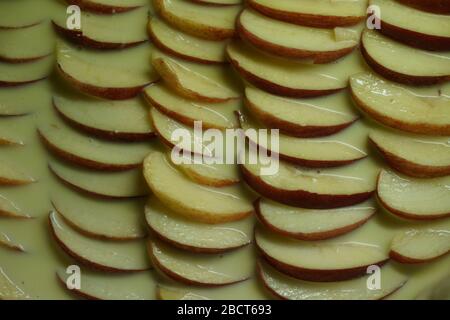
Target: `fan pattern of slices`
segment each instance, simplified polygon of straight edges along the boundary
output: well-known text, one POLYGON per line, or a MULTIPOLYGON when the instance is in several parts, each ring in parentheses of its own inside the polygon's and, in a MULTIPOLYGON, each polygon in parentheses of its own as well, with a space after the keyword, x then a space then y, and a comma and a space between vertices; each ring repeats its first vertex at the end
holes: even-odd
MULTIPOLYGON (((382 15, 382 30, 370 30, 365 27, 366 9, 369 3, 394 12, 406 10, 422 21, 445 28, 450 20, 444 8, 418 5, 416 1, 358 0, 350 3, 321 1, 263 0, 123 0, 39 0, 50 17, 31 12, 14 22, 0 14, 0 39, 18 51, 2 51, 0 43, 0 250, 7 250, 8 263, 0 262, 0 299, 38 298, 40 292, 26 291, 16 283, 26 272, 13 269, 17 252, 27 251, 30 237, 23 245, 14 233, 25 223, 21 236, 39 231, 39 242, 47 241, 48 232, 55 247, 41 253, 50 279, 60 279, 49 287, 68 292, 66 267, 73 264, 82 266, 83 287, 70 291, 80 298, 97 299, 380 299, 400 293, 415 281, 398 264, 447 264, 450 241, 450 74, 449 35, 439 28, 437 34, 391 15, 382 15), (263 162, 236 165, 177 163, 172 156, 173 151, 188 157, 196 153, 209 157, 208 145, 194 138, 194 125, 200 121, 205 129, 279 129, 279 148, 247 136, 247 142, 280 157, 277 173, 262 176, 263 162), (68 4, 81 7, 81 26, 72 30, 66 25, 68 4), (369 271, 381 267, 381 290, 367 290, 369 271), (20 207, 18 193, 33 193, 31 203, 40 203, 30 212, 20 207), (191 134, 191 140, 179 150, 173 134, 179 128, 191 134), (36 154, 45 154, 46 163, 32 162, 37 176, 29 177, 25 163, 36 154), (37 41, 40 33, 48 35, 49 43, 37 41), (41 232, 41 220, 48 220, 48 228, 41 232)), ((32 8, 28 0, 18 0, 12 11, 32 8)))

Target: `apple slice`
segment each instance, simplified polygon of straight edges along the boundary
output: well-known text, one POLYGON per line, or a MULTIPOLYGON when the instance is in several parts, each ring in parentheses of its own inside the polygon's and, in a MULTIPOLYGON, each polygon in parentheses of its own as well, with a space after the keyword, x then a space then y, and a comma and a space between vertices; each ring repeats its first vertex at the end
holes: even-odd
POLYGON ((25 249, 23 245, 12 239, 9 235, 5 233, 0 231, 0 247, 3 247, 7 249, 19 252, 25 252, 25 249))
POLYGON ((247 87, 245 104, 247 108, 254 117, 266 126, 270 128, 279 128, 280 132, 293 136, 306 138, 313 137, 326 136, 340 131, 346 128, 356 121, 358 117, 353 108, 347 92, 343 91, 330 95, 313 99, 293 99, 276 96, 252 87, 247 87))
POLYGON ((242 0, 190 0, 193 2, 206 5, 225 6, 233 5, 237 5, 242 3, 242 0))
POLYGON ((315 65, 311 63, 285 60, 264 54, 241 42, 236 41, 227 46, 227 53, 231 62, 235 68, 245 80, 262 89, 271 93, 291 97, 312 97, 330 94, 346 88, 348 84, 348 77, 353 74, 363 70, 363 62, 358 52, 354 52, 343 58, 336 63, 320 65, 315 65))
POLYGON ((195 62, 209 64, 226 62, 225 48, 228 42, 224 41, 214 41, 198 38, 182 32, 174 28, 162 20, 154 17, 149 21, 148 28, 149 34, 154 44, 161 50, 178 57, 195 62))
POLYGON ((0 87, 10 87, 33 83, 43 79, 47 77, 51 72, 53 65, 53 57, 48 56, 41 59, 24 63, 17 64, 13 64, 4 62, 0 62, 0 87))
POLYGON ((131 98, 135 96, 147 85, 157 80, 157 75, 149 63, 147 62, 152 52, 152 46, 145 44, 125 50, 103 52, 105 51, 81 50, 76 48, 66 43, 59 42, 57 48, 57 66, 60 73, 65 80, 73 87, 80 91, 90 95, 113 100, 122 100, 131 98))
POLYGON ((267 199, 262 198, 255 201, 255 211, 260 221, 269 229, 279 234, 294 238, 301 240, 322 240, 339 236, 354 230, 368 221, 375 213, 376 207, 372 201, 368 201, 358 205, 336 209, 322 210, 306 209, 290 207, 267 199))
POLYGON ((423 178, 429 178, 450 175, 450 145, 447 137, 439 138, 408 134, 404 134, 400 132, 395 132, 384 130, 375 130, 370 133, 369 138, 390 166, 400 172, 409 176, 423 178))
POLYGON ((332 28, 338 26, 344 26, 353 25, 363 20, 366 16, 366 11, 367 1, 363 0, 349 1, 335 1, 321 0, 317 1, 307 0, 279 0, 275 1, 269 0, 250 0, 249 5, 256 10, 272 18, 300 25, 323 28, 332 28))
POLYGON ((450 252, 450 230, 448 222, 445 229, 439 230, 439 228, 422 230, 415 229, 411 229, 396 235, 392 241, 390 254, 391 258, 401 263, 410 264, 423 263, 428 262, 443 256, 449 252, 450 252))
POLYGON ((56 274, 63 287, 83 298, 91 300, 149 300, 156 299, 154 277, 153 273, 147 272, 143 272, 127 274, 113 274, 95 271, 84 268, 81 269, 82 277, 80 289, 68 289, 67 282, 70 275, 67 274, 65 269, 61 268, 57 270, 56 274))
POLYGON ((73 167, 61 162, 53 161, 48 165, 53 174, 62 181, 76 190, 91 195, 106 198, 124 198, 146 196, 148 192, 143 178, 141 169, 134 169, 121 172, 104 172, 93 170, 84 169, 80 167, 73 167))
POLYGON ((373 30, 366 29, 363 33, 361 51, 368 65, 378 73, 388 79, 405 84, 416 85, 430 85, 443 82, 450 80, 450 52, 434 53, 419 49, 412 48, 389 38, 373 30), (405 55, 410 59, 404 59, 405 55))
POLYGON ((37 108, 39 103, 41 103, 43 97, 42 92, 45 90, 50 90, 50 83, 45 81, 41 81, 32 84, 13 87, 0 88, 0 116, 20 116, 30 114, 37 108))
POLYGON ((247 257, 252 255, 251 248, 245 248, 232 252, 220 255, 197 254, 187 253, 170 247, 158 241, 153 241, 149 243, 148 252, 156 268, 157 268, 168 277, 180 282, 191 285, 206 286, 211 287, 228 285, 243 281, 249 278, 253 270, 253 263, 247 257), (236 263, 239 263, 239 268, 236 268, 236 263))
POLYGON ((417 9, 419 10, 440 14, 450 14, 450 7, 448 4, 448 0, 430 0, 426 1, 420 0, 397 0, 400 2, 417 9))
POLYGON ((332 168, 317 170, 297 167, 279 160, 277 173, 271 174, 262 174, 264 167, 260 161, 252 162, 247 159, 241 166, 241 171, 244 179, 250 187, 263 196, 278 202, 288 205, 305 208, 318 209, 329 209, 350 206, 364 201, 371 197, 375 189, 375 183, 377 167, 368 159, 356 163, 352 165, 339 168, 332 168))
POLYGON ((404 5, 396 1, 380 0, 371 0, 370 4, 379 8, 379 12, 383 12, 380 17, 376 17, 381 20, 381 25, 380 32, 391 38, 408 45, 426 50, 442 50, 440 51, 450 50, 450 21, 446 15, 433 14, 414 9, 404 5))
POLYGON ((104 271, 111 272, 126 272, 148 270, 150 267, 150 263, 145 255, 145 244, 143 240, 123 242, 109 242, 86 237, 76 232, 55 212, 50 212, 49 219, 50 228, 55 240, 62 249, 70 256, 87 266, 104 271))
POLYGON ((4 160, 0 159, 0 185, 10 185, 14 186, 30 184, 36 181, 33 177, 28 174, 24 172, 15 165, 11 163, 4 160))
POLYGON ((16 119, 13 117, 0 117, 0 146, 23 146, 26 144, 21 137, 23 134, 16 128, 25 122, 21 119, 16 119))
POLYGON ((148 8, 145 7, 119 14, 109 15, 81 12, 80 23, 81 29, 68 29, 67 24, 67 20, 66 5, 62 4, 58 14, 55 14, 52 20, 54 28, 59 34, 80 45, 97 49, 115 49, 131 47, 142 43, 147 40, 146 30, 143 26, 147 22, 148 16, 148 8))
POLYGON ((328 63, 338 59, 348 54, 355 48, 359 41, 358 33, 355 32, 353 39, 347 39, 341 40, 335 38, 334 30, 330 29, 323 29, 301 26, 277 20, 271 19, 253 10, 246 9, 241 14, 237 22, 237 31, 242 38, 258 48, 271 54, 288 58, 297 59, 303 59, 307 58, 312 59, 314 63, 328 63))
POLYGON ((133 10, 146 5, 148 1, 144 0, 66 0, 67 3, 77 5, 83 9, 89 11, 102 14, 112 14, 121 13, 133 10))
POLYGON ((150 104, 161 112, 178 121, 187 125, 194 126, 194 121, 201 121, 202 125, 205 129, 212 128, 223 130, 230 128, 237 128, 239 125, 234 112, 241 107, 241 100, 233 100, 222 103, 200 103, 181 97, 161 83, 147 87, 144 91, 144 96, 150 104))
POLYGON ((281 272, 301 280, 321 282, 330 282, 346 280, 362 276, 366 274, 367 267, 374 265, 382 266, 389 258, 380 248, 374 245, 351 242, 330 242, 330 241, 318 243, 304 242, 278 236, 260 228, 256 228, 255 239, 256 245, 263 256, 270 264, 281 272))
POLYGON ((53 104, 58 113, 67 123, 76 128, 98 137, 107 139, 131 141, 142 141, 147 140, 156 136, 148 116, 148 109, 141 98, 136 98, 128 100, 120 101, 94 100, 80 95, 65 95, 63 96, 55 96, 53 99, 53 104))
POLYGON ((95 139, 90 136, 81 133, 65 125, 59 121, 54 120, 44 125, 40 125, 38 131, 40 136, 45 144, 51 152, 65 160, 75 164, 98 170, 115 171, 128 170, 134 168, 140 167, 145 156, 150 152, 156 148, 152 143, 124 143, 95 139))
POLYGON ((41 23, 34 26, 26 28, 10 29, 0 29, 0 42, 2 45, 0 48, 0 61, 12 63, 23 63, 41 59, 51 54, 53 50, 53 37, 52 32, 47 23, 41 23))
POLYGON ((450 190, 448 186, 450 185, 450 176, 430 179, 420 179, 401 176, 393 172, 382 170, 378 178, 377 195, 381 203, 387 210, 393 214, 403 218, 417 220, 427 220, 443 218, 450 216, 450 190))
POLYGON ((31 27, 40 23, 46 19, 47 9, 48 4, 46 2, 40 3, 40 10, 36 10, 35 3, 37 2, 34 0, 24 0, 20 1, 0 1, 0 29, 11 29, 31 27), (13 13, 20 13, 21 14, 10 14, 13 13))
POLYGON ((0 300, 20 300, 31 299, 32 297, 25 292, 17 283, 13 281, 11 277, 6 273, 2 267, 0 267, 0 300))
POLYGON ((13 202, 4 196, 0 194, 0 217, 4 217, 20 219, 28 219, 32 218, 31 216, 25 213, 13 202))
POLYGON ((153 4, 158 14, 165 20, 176 28, 191 35, 210 40, 221 40, 231 38, 234 34, 234 28, 235 20, 242 8, 240 5, 232 6, 203 6, 189 1, 175 0, 153 0, 153 4))
MULTIPOLYGON (((372 118, 388 126, 405 131, 416 133, 431 135, 450 135, 450 115, 447 111, 450 100, 440 88, 435 88, 435 92, 428 92, 427 97, 408 88, 386 81, 369 73, 362 73, 350 77, 350 86, 352 96, 358 107, 372 118)), ((449 91, 444 86, 443 90, 449 91)))
POLYGON ((85 196, 60 185, 56 192, 51 192, 51 201, 54 208, 69 225, 77 231, 90 237, 114 240, 131 240, 145 237, 147 234, 145 227, 145 223, 142 214, 144 208, 145 202, 139 199, 121 200, 113 200, 105 201, 85 196))
POLYGON ((278 150, 272 148, 269 141, 272 141, 271 135, 268 131, 268 139, 256 139, 252 132, 260 132, 265 129, 251 118, 241 112, 239 116, 241 126, 250 142, 256 145, 264 150, 268 150, 272 153, 278 153, 280 158, 286 161, 296 164, 309 167, 332 167, 344 165, 363 159, 367 156, 366 152, 362 150, 365 146, 365 139, 361 139, 361 134, 365 128, 361 124, 356 124, 347 130, 329 137, 315 138, 300 138, 279 134, 278 143, 278 150), (358 131, 358 134, 353 133, 358 131))
POLYGON ((153 152, 144 160, 144 175, 150 188, 157 197, 167 206, 174 211, 196 221, 208 223, 218 223, 229 222, 243 219, 253 212, 251 193, 242 186, 236 185, 219 188, 208 187, 199 185, 195 183, 172 165, 164 153, 158 152, 153 152))
POLYGON ((211 225, 195 222, 180 216, 166 207, 155 197, 151 197, 149 200, 145 210, 146 221, 152 233, 162 240, 178 248, 193 252, 202 253, 220 253, 242 247, 250 243, 252 238, 253 220, 247 219, 240 221, 211 226, 211 225))
POLYGON ((363 277, 351 280, 328 283, 324 286, 317 284, 292 278, 277 271, 264 262, 258 262, 258 274, 260 278, 267 290, 277 297, 284 300, 380 300, 390 295, 402 287, 407 282, 407 277, 399 271, 392 265, 388 264, 381 269, 382 273, 380 289, 370 291, 367 287, 368 277, 363 277))
POLYGON ((238 82, 226 66, 211 66, 199 64, 181 60, 174 57, 169 56, 158 50, 154 50, 152 57, 152 63, 155 68, 168 86, 174 90, 179 94, 187 98, 207 102, 224 102, 229 100, 238 98, 240 94, 238 82))

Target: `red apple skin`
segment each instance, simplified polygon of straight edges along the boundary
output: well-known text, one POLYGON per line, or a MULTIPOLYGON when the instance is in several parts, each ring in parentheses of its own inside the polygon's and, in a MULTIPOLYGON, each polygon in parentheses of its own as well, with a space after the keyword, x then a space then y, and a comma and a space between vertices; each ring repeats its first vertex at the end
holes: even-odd
POLYGON ((450 1, 448 0, 426 0, 428 1, 420 0, 396 0, 404 4, 417 9, 420 10, 438 14, 450 15, 450 1))
POLYGON ((408 85, 415 86, 423 86, 436 84, 444 82, 450 80, 450 75, 436 76, 415 76, 403 74, 389 69, 383 66, 370 56, 364 46, 363 41, 361 44, 361 52, 365 60, 370 67, 376 72, 382 76, 390 80, 408 85))
MULTIPOLYGON (((2 56, 0 56, 0 61, 12 64, 18 64, 31 62, 36 61, 42 59, 51 55, 51 53, 45 55, 32 57, 26 58, 13 58, 2 56)), ((1 31, 1 27, 0 29, 1 31)))
POLYGON ((246 107, 251 113, 254 116, 268 128, 279 128, 280 132, 285 134, 291 136, 302 138, 308 138, 328 136, 336 133, 348 127, 360 119, 356 118, 352 121, 338 125, 332 126, 301 126, 275 117, 262 111, 254 104, 245 97, 244 102, 246 107))
POLYGON ((364 16, 359 17, 355 16, 340 17, 336 16, 327 16, 311 14, 296 13, 279 10, 270 8, 257 3, 253 0, 249 0, 248 5, 257 11, 267 16, 271 17, 275 19, 280 20, 291 23, 300 25, 321 28, 332 28, 342 26, 347 26, 354 25, 364 20, 364 16))
POLYGON ((242 68, 237 60, 232 59, 228 53, 228 57, 231 63, 238 73, 246 80, 257 87, 263 90, 273 94, 287 97, 300 98, 315 97, 327 95, 332 94, 341 90, 345 89, 345 87, 342 88, 323 90, 298 89, 285 87, 281 85, 277 84, 265 79, 261 78, 242 68))
POLYGON ((66 0, 67 4, 77 5, 84 10, 100 14, 110 14, 121 13, 133 10, 140 7, 141 6, 125 7, 108 5, 104 5, 90 2, 89 0, 66 0))
POLYGON ((290 191, 278 189, 266 183, 259 177, 254 176, 242 165, 240 165, 242 175, 244 180, 250 187, 263 196, 269 199, 288 205, 298 207, 313 209, 330 209, 350 206, 364 201, 370 198, 374 192, 373 191, 346 195, 326 195, 311 193, 307 191, 299 190, 290 191))
POLYGON ((103 299, 96 297, 81 291, 81 290, 75 288, 70 290, 68 290, 66 282, 62 279, 56 274, 56 277, 58 281, 64 289, 75 295, 88 300, 103 300, 103 299))
POLYGON ((391 250, 389 254, 391 259, 403 264, 418 264, 431 262, 440 258, 448 254, 450 252, 448 251, 435 257, 434 257, 427 259, 417 259, 405 256, 399 253, 394 250, 391 250))
POLYGON ((268 221, 264 217, 262 214, 260 204, 261 199, 259 197, 254 203, 255 212, 257 217, 262 224, 268 229, 281 235, 292 238, 305 241, 312 241, 323 240, 333 238, 350 232, 358 228, 367 222, 375 213, 375 212, 365 219, 357 222, 356 223, 332 230, 322 232, 308 233, 295 233, 281 229, 273 225, 268 221))
POLYGON ((237 32, 241 38, 243 40, 260 49, 261 50, 273 55, 293 59, 305 59, 312 58, 315 64, 323 64, 332 62, 352 52, 355 47, 351 47, 333 51, 316 52, 312 51, 291 48, 269 42, 255 35, 246 29, 242 24, 239 17, 236 23, 237 32))
POLYGON ((53 100, 53 105, 56 111, 61 118, 68 124, 74 128, 100 138, 116 141, 129 141, 134 142, 147 141, 151 139, 156 138, 156 132, 140 133, 133 133, 121 132, 109 131, 95 128, 87 126, 81 123, 75 121, 71 119, 61 112, 53 100))
POLYGON ((201 5, 217 7, 224 7, 238 5, 240 4, 229 4, 213 3, 206 0, 190 0, 191 2, 196 3, 201 5))
POLYGON ((412 177, 423 178, 429 178, 440 177, 450 175, 450 166, 426 166, 418 164, 411 162, 392 153, 384 149, 369 137, 369 141, 372 143, 382 156, 389 165, 389 166, 398 171, 404 174, 412 177))
POLYGON ((161 265, 154 255, 152 251, 150 244, 147 248, 147 251, 152 263, 155 267, 158 270, 164 275, 173 280, 179 282, 189 285, 207 287, 221 287, 226 285, 235 284, 246 280, 248 279, 241 279, 236 281, 232 281, 225 283, 217 284, 200 282, 191 280, 183 277, 162 265, 161 265))
POLYGON ((115 43, 103 42, 95 40, 83 35, 82 31, 76 30, 72 30, 66 29, 60 26, 53 22, 52 22, 54 30, 59 34, 67 39, 72 42, 81 46, 100 50, 104 50, 123 49, 132 47, 143 43, 146 41, 140 41, 128 43, 115 43))
POLYGON ((8 81, 4 81, 0 80, 0 87, 14 87, 29 84, 31 84, 45 79, 49 76, 47 76, 33 80, 16 82, 8 81))
MULTIPOLYGON (((304 281, 323 282, 345 281, 363 276, 367 274, 367 265, 348 269, 324 270, 307 269, 295 266, 292 266, 277 260, 271 257, 267 254, 258 246, 257 242, 255 242, 258 251, 267 262, 276 269, 282 273, 304 281)), ((390 259, 387 259, 370 265, 376 265, 380 267, 386 263, 390 259)))
POLYGON ((435 51, 446 51, 450 50, 450 37, 445 37, 429 35, 405 29, 392 25, 381 20, 381 29, 378 30, 383 34, 395 40, 410 46, 415 47, 421 49, 435 51))
POLYGON ((73 87, 77 90, 92 96, 103 98, 111 100, 125 100, 130 99, 138 95, 142 91, 144 87, 150 84, 150 83, 141 86, 124 88, 109 88, 99 87, 83 83, 66 73, 58 63, 57 69, 62 78, 66 81, 73 87))

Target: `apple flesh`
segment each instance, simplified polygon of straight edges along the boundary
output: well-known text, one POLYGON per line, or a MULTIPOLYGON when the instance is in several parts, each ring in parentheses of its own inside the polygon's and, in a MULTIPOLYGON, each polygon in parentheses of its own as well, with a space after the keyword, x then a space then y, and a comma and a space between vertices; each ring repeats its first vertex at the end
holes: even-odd
POLYGON ((128 242, 110 242, 86 237, 78 233, 74 230, 55 212, 51 212, 49 218, 50 230, 55 240, 62 250, 77 261, 95 269, 110 272, 127 272, 149 270, 150 264, 145 254, 145 243, 140 240, 128 242))
POLYGON ((2 289, 0 293, 0 299, 5 300, 19 300, 32 299, 32 297, 21 288, 17 283, 13 281, 9 274, 6 273, 4 269, 0 266, 0 286, 2 289))
POLYGON ((378 177, 377 195, 380 202, 391 213, 402 218, 416 220, 430 220, 448 217, 450 216, 450 190, 448 186, 450 182, 450 176, 430 179, 424 179, 412 178, 400 175, 390 171, 382 170, 378 177))
POLYGON ((252 235, 252 229, 253 224, 251 219, 246 219, 241 221, 222 224, 214 226, 189 220, 183 217, 164 206, 156 197, 151 197, 149 200, 145 210, 145 214, 148 227, 159 239, 174 246, 188 251, 202 253, 220 253, 242 247, 250 243, 252 235))
POLYGON ((376 207, 372 201, 368 201, 358 205, 336 209, 320 210, 315 210, 291 207, 266 199, 262 198, 255 201, 255 211, 257 216, 263 225, 268 229, 281 235, 301 240, 322 240, 336 237, 351 232, 365 223, 375 214, 376 207))
POLYGON ((111 0, 66 0, 66 3, 80 6, 84 10, 100 14, 106 14, 110 15, 118 13, 122 13, 134 10, 147 4, 147 1, 143 0, 133 0, 131 1, 127 0, 123 1, 111 0))
POLYGON ((26 251, 23 245, 16 241, 12 239, 9 235, 5 233, 0 231, 0 247, 6 248, 6 249, 18 252, 26 252, 26 251))
POLYGON ((0 159, 0 185, 15 186, 26 185, 32 183, 36 181, 33 177, 24 172, 16 166, 10 163, 0 159))
POLYGON ((0 217, 4 217, 18 219, 28 219, 32 218, 31 216, 25 213, 13 202, 4 196, 0 194, 0 217))
POLYGON ((12 87, 35 83, 48 77, 52 70, 53 64, 53 56, 47 56, 38 60, 34 60, 27 62, 18 64, 3 62, 0 61, 0 87, 12 87))

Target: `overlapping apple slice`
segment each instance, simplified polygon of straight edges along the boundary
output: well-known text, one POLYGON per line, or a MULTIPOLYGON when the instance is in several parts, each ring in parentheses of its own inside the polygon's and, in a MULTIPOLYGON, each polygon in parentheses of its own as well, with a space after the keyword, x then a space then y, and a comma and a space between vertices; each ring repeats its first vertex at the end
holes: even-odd
POLYGON ((400 86, 391 82, 384 80, 370 73, 362 73, 350 77, 350 86, 353 98, 359 108, 369 115, 372 118, 388 126, 405 131, 416 133, 435 135, 450 135, 450 115, 448 111, 448 106, 450 101, 445 92, 441 97, 439 93, 444 88, 436 88, 435 92, 426 97, 420 95, 420 93, 415 94, 410 88, 400 86))
POLYGON ((122 242, 118 242, 104 241, 83 236, 74 230, 55 212, 50 212, 49 219, 50 228, 55 240, 58 244, 67 254, 85 265, 101 270, 111 272, 126 272, 148 270, 151 264, 145 254, 145 242, 141 240, 122 242))
POLYGON ((266 126, 270 128, 277 128, 285 134, 300 137, 313 137, 330 135, 348 127, 358 119, 358 116, 352 108, 352 104, 347 92, 343 91, 335 94, 313 99, 295 99, 276 96, 252 87, 247 87, 245 104, 250 113, 266 126))
POLYGON ((53 59, 50 55, 41 59, 24 63, 17 64, 4 62, 0 62, 0 87, 10 87, 33 83, 43 79, 47 77, 50 73, 52 69, 53 65, 53 59))
POLYGON ((71 128, 60 121, 56 119, 48 123, 40 125, 38 131, 45 145, 56 155, 67 161, 90 168, 109 171, 118 171, 140 167, 145 156, 155 148, 154 144, 146 142, 136 143, 115 142, 92 138, 91 136, 83 134, 71 128))
POLYGON ((198 3, 200 4, 211 5, 224 6, 241 4, 242 2, 242 0, 192 0, 190 1, 198 3))
MULTIPOLYGON (((144 272, 125 274, 113 274, 95 271, 85 268, 81 269, 82 275, 81 286, 79 289, 75 288, 69 290, 83 298, 93 300, 149 300, 156 299, 156 290, 152 272, 144 272)), ((67 283, 70 282, 69 276, 64 268, 57 270, 56 274, 63 287, 67 288, 67 283)))
POLYGON ((375 130, 370 133, 369 138, 391 167, 402 173, 413 177, 426 178, 450 175, 450 143, 447 137, 431 137, 384 130, 375 130))
POLYGON ((25 172, 16 165, 11 163, 10 161, 5 161, 4 159, 0 159, 0 185, 10 185, 14 186, 30 184, 36 181, 32 176, 25 172))
POLYGON ((162 50, 171 54, 190 61, 209 64, 216 63, 222 63, 226 62, 225 48, 228 42, 224 41, 213 41, 195 37, 176 29, 160 19, 154 17, 149 21, 148 30, 154 44, 162 50))
POLYGON ((243 178, 251 188, 265 197, 284 204, 303 208, 322 209, 329 209, 350 206, 364 201, 371 197, 375 189, 376 181, 376 175, 374 167, 370 160, 364 160, 348 166, 339 168, 331 168, 318 170, 298 167, 279 160, 277 173, 270 174, 262 174, 266 166, 262 165, 261 161, 250 162, 247 158, 241 166, 243 178))
POLYGON ((411 229, 396 235, 392 241, 390 254, 391 258, 401 263, 412 264, 429 262, 430 261, 438 258, 450 252, 450 225, 448 224, 441 229, 439 227, 427 229, 411 229))
POLYGON ((60 10, 52 19, 53 25, 56 31, 63 36, 72 41, 83 46, 99 49, 115 49, 131 47, 147 41, 146 29, 142 26, 147 22, 148 14, 148 8, 138 8, 129 12, 118 14, 109 15, 81 12, 80 23, 81 29, 69 29, 67 26, 67 20, 66 5, 62 4, 60 10))
POLYGON ((256 245, 263 256, 273 267, 286 274, 302 280, 321 282, 330 282, 347 280, 365 275, 368 267, 375 265, 381 266, 390 258, 376 245, 351 242, 332 242, 328 241, 319 243, 305 242, 282 237, 258 227, 255 234, 256 245))
POLYGON ((350 53, 358 44, 360 31, 348 32, 353 37, 346 39, 336 39, 334 30, 330 29, 324 29, 301 26, 269 18, 253 10, 246 9, 241 14, 237 22, 237 31, 241 37, 256 47, 269 53, 279 56, 296 59, 312 59, 314 63, 328 63, 338 59, 350 53))
POLYGON ((95 96, 113 100, 121 100, 131 98, 135 96, 147 85, 157 80, 158 76, 149 63, 147 62, 151 55, 152 49, 152 45, 146 44, 124 50, 119 50, 104 52, 95 51, 86 49, 81 50, 64 42, 58 42, 57 47, 57 63, 58 69, 63 78, 73 87, 84 93, 95 96))
POLYGON ((23 121, 23 117, 22 119, 17 119, 14 117, 0 117, 0 146, 23 146, 26 144, 22 138, 23 134, 18 130, 17 131, 17 126, 23 121))
POLYGON ((157 197, 168 207, 178 213, 199 222, 212 223, 220 223, 234 221, 245 218, 253 212, 252 201, 253 195, 241 185, 236 185, 219 188, 209 187, 200 185, 194 182, 173 166, 168 158, 164 153, 158 152, 153 152, 144 160, 144 175, 150 188, 157 197))
POLYGON ((147 1, 143 0, 66 0, 67 3, 77 5, 85 10, 102 14, 110 14, 121 13, 133 10, 143 6, 147 5, 147 1))
POLYGON ((0 267, 0 288, 3 290, 0 290, 0 300, 18 300, 31 299, 31 296, 24 291, 17 283, 13 281, 11 277, 4 271, 2 267, 0 267))
POLYGON ((236 41, 227 46, 227 53, 232 64, 245 80, 266 91, 275 94, 292 97, 314 97, 333 93, 338 91, 347 87, 348 83, 348 76, 363 71, 363 63, 359 53, 355 51, 335 63, 330 64, 316 65, 303 61, 302 62, 282 59, 267 55, 249 46, 242 42, 236 41))
POLYGON ((279 0, 275 1, 269 0, 250 0, 248 5, 262 13, 275 19, 301 25, 324 28, 332 28, 338 26, 344 26, 356 24, 364 19, 366 15, 366 11, 367 1, 363 0, 349 1, 335 1, 321 0, 317 1, 305 0, 279 0))
POLYGON ((34 26, 26 28, 10 29, 0 29, 0 42, 2 45, 0 48, 0 61, 12 63, 22 63, 41 59, 46 56, 50 55, 53 51, 53 43, 51 29, 47 23, 41 23, 34 26))
POLYGON ((189 126, 194 126, 194 121, 201 121, 204 128, 207 129, 212 128, 224 130, 228 128, 235 128, 239 126, 234 112, 240 108, 242 103, 240 100, 236 99, 221 103, 203 103, 191 100, 181 97, 171 90, 164 84, 156 84, 148 87, 144 91, 144 96, 150 104, 161 112, 174 119, 189 126))
POLYGON ((427 220, 450 217, 450 176, 430 179, 419 179, 402 176, 390 171, 382 170, 378 178, 377 195, 382 205, 390 212, 402 218, 417 220, 427 220))
POLYGON ((148 246, 148 251, 154 266, 167 276, 177 281, 190 285, 209 286, 211 287, 228 285, 243 281, 249 278, 253 270, 253 265, 247 257, 252 254, 250 248, 244 248, 231 252, 220 255, 198 254, 187 253, 173 248, 158 241, 151 241, 148 246), (236 268, 236 263, 239 263, 239 268, 236 268))
POLYGON ((121 101, 114 101, 91 99, 87 97, 78 95, 66 95, 62 96, 55 96, 53 100, 54 106, 62 118, 72 126, 78 129, 102 138, 116 140, 139 141, 144 140, 148 140, 156 135, 152 127, 150 119, 148 117, 148 109, 141 98, 137 98, 121 101))
POLYGON ((0 195, 0 217, 4 217, 20 219, 28 219, 32 218, 31 216, 23 212, 14 202, 2 195, 0 195))
POLYGON ((322 210, 307 209, 291 207, 263 198, 255 202, 255 211, 260 221, 270 230, 283 235, 301 240, 321 240, 336 237, 354 230, 368 221, 375 213, 376 207, 372 200, 353 206, 336 209, 322 210))
POLYGON ((71 166, 62 162, 53 161, 48 165, 54 175, 66 184, 77 190, 90 195, 107 198, 120 198, 139 197, 149 194, 143 178, 141 169, 134 169, 121 172, 103 172, 95 170, 90 170, 71 166))
POLYGON ((258 267, 258 274, 264 285, 272 294, 281 299, 288 300, 379 300, 386 297, 402 287, 407 282, 407 277, 399 271, 392 265, 388 264, 382 268, 382 273, 380 289, 370 290, 367 285, 368 280, 367 277, 361 277, 356 279, 344 281, 326 283, 326 284, 313 283, 292 278, 281 273, 274 269, 264 262, 259 262, 258 267))
POLYGON ((49 82, 41 81, 32 84, 13 87, 0 88, 0 116, 19 116, 26 115, 33 112, 35 110, 42 100, 42 91, 49 89, 49 82))
POLYGON ((448 4, 446 0, 430 0, 426 1, 420 0, 398 0, 398 1, 407 5, 418 9, 419 10, 435 13, 440 14, 450 14, 450 6, 448 6, 448 4))
POLYGON ((184 218, 166 207, 155 197, 151 197, 146 207, 145 214, 147 223, 150 229, 158 238, 179 248, 194 252, 203 253, 219 253, 232 250, 249 244, 252 238, 253 220, 251 219, 217 225, 211 225, 200 223, 184 218))
POLYGON ((154 50, 152 56, 152 63, 155 68, 168 86, 181 95, 187 98, 207 102, 224 102, 229 100, 238 98, 240 95, 238 82, 228 68, 224 66, 212 66, 199 64, 181 60, 166 54, 158 50, 154 50))
POLYGON ((314 138, 301 138, 280 134, 279 133, 277 150, 271 144, 271 137, 272 133, 268 133, 269 138, 256 140, 252 132, 260 132, 265 129, 245 113, 239 113, 240 124, 250 142, 265 150, 270 150, 271 153, 278 153, 280 158, 286 161, 296 164, 309 167, 333 167, 346 165, 364 158, 368 155, 362 150, 365 144, 364 137, 364 131, 362 125, 356 124, 347 130, 328 137, 314 138), (358 132, 358 134, 353 133, 358 132))
POLYGON ((389 38, 373 30, 366 29, 363 33, 361 51, 367 63, 378 73, 388 79, 405 84, 416 85, 429 85, 444 82, 450 79, 450 53, 446 52, 431 52, 419 49, 412 48, 389 38), (407 55, 408 59, 404 58, 407 55))
POLYGON ((6 248, 6 249, 19 252, 25 252, 25 250, 24 246, 15 240, 11 238, 11 236, 4 232, 0 231, 0 247, 6 248))
POLYGON ((51 201, 55 209, 70 226, 79 232, 88 235, 86 236, 115 240, 128 240, 146 237, 145 222, 142 215, 145 203, 142 199, 118 200, 113 200, 105 201, 82 195, 63 186, 59 185, 56 192, 51 192, 51 201))
POLYGON ((35 0, 25 0, 21 1, 0 1, 0 29, 10 29, 23 28, 33 26, 38 24, 42 22, 45 18, 46 10, 33 10, 33 5, 35 2, 35 0), (20 14, 10 14, 13 12, 20 12, 20 14))
POLYGON ((176 0, 153 0, 153 4, 158 14, 170 24, 182 31, 198 37, 210 40, 222 40, 227 38, 231 38, 234 34, 234 28, 235 20, 242 8, 238 5, 234 6, 205 6, 188 1, 176 0))
POLYGON ((404 5, 396 1, 382 0, 371 0, 370 4, 379 8, 379 12, 383 12, 379 18, 382 22, 379 31, 389 37, 406 44, 426 50, 450 50, 450 22, 447 15, 433 14, 414 9, 404 5))

